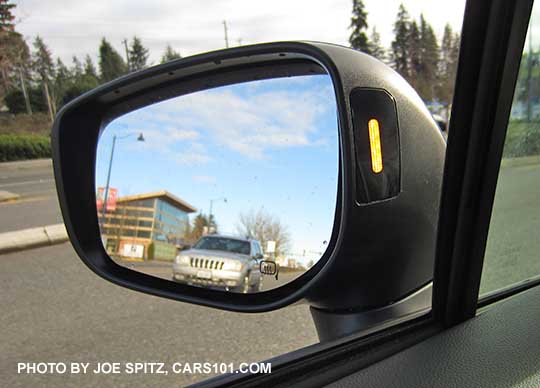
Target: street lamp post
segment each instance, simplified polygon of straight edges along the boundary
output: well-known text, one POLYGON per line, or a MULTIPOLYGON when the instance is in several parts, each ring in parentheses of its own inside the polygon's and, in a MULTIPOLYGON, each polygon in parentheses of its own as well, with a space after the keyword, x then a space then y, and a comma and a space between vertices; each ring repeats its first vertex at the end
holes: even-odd
MULTIPOLYGON (((124 139, 128 137, 137 134, 135 133, 130 133, 123 136, 119 136, 115 135, 113 137, 111 152, 109 161, 107 177, 106 184, 104 192, 104 199, 102 207, 102 216, 101 225, 103 226, 105 218, 108 198, 108 192, 110 184, 110 179, 113 160, 116 141, 119 140, 124 139)), ((137 136, 137 141, 145 142, 145 140, 142 132, 137 136)))
MULTIPOLYGON (((209 223, 210 224, 212 218, 213 203, 218 201, 222 201, 225 203, 227 203, 227 198, 223 197, 219 197, 221 198, 212 199, 210 200, 210 204, 208 221, 209 223)), ((210 225, 209 225, 209 229, 210 227, 210 225)))

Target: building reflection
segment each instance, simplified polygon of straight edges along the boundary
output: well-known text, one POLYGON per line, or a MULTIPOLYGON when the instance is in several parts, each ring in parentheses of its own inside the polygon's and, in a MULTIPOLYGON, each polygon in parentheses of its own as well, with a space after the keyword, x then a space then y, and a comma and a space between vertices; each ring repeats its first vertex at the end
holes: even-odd
POLYGON ((98 209, 99 224, 101 228, 102 237, 104 246, 111 257, 128 261, 136 261, 157 260, 172 261, 176 255, 178 250, 187 244, 186 236, 189 231, 189 214, 198 210, 183 200, 166 191, 148 193, 121 197, 116 199, 114 206, 108 205, 105 215, 98 209))

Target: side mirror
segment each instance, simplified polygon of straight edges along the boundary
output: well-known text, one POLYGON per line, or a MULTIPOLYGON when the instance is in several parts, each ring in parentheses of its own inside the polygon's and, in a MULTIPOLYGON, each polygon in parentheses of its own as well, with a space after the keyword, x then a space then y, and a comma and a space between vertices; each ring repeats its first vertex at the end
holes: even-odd
MULTIPOLYGON (((65 106, 57 116, 52 133, 54 168, 60 205, 71 243, 85 264, 98 275, 121 286, 167 298, 233 311, 258 312, 273 310, 302 300, 318 311, 365 311, 391 305, 430 284, 432 279, 435 244, 445 147, 441 133, 421 99, 405 80, 385 64, 359 51, 326 43, 286 42, 239 47, 188 57, 131 74, 94 89, 65 106), (262 292, 222 276, 223 267, 230 271, 243 269, 239 256, 244 243, 241 237, 219 235, 220 223, 233 213, 232 205, 241 217, 255 203, 270 201, 280 215, 267 224, 294 223, 287 245, 276 246, 275 259, 282 271, 279 282, 264 281, 262 292), (217 234, 208 236, 208 249, 197 250, 197 255, 170 257, 175 245, 187 232, 186 219, 191 233, 202 225, 217 224, 217 234), (135 255, 144 262, 151 241, 154 258, 169 262, 179 281, 132 269, 125 266, 121 255, 135 255), (222 182, 235 193, 217 192, 236 201, 220 204, 215 194, 198 203, 190 204, 204 191, 195 185, 222 182), (164 228, 169 241, 152 241, 155 225, 164 228), (120 259, 112 259, 103 245, 117 249, 120 259), (249 173, 263 165, 267 175, 249 173), (216 168, 211 175, 200 165, 216 168), (144 142, 136 141, 143 132, 144 142)), ((279 238, 261 236, 260 243, 279 238)))

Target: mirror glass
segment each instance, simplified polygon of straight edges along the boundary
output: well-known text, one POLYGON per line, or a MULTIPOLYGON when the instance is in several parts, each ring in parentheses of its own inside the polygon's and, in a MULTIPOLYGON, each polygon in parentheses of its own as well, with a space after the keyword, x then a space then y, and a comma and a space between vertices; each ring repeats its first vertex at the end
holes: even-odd
POLYGON ((297 278, 316 263, 325 252, 333 229, 337 194, 339 153, 337 108, 331 78, 325 74, 259 80, 215 88, 177 97, 136 110, 113 120, 103 131, 98 145, 96 168, 96 203, 103 244, 110 257, 122 266, 154 276, 189 285, 243 293, 270 290, 297 278))

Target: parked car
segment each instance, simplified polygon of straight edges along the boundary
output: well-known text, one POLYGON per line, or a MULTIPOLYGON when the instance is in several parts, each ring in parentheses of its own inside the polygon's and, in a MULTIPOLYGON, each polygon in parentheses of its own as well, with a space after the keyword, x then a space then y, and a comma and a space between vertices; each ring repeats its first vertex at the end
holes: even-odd
POLYGON ((259 268, 260 262, 263 258, 261 247, 258 241, 250 239, 244 239, 219 235, 203 236, 193 247, 180 253, 176 258, 173 265, 173 280, 182 283, 213 288, 217 288, 246 293, 260 290, 262 286, 262 278, 259 268))

